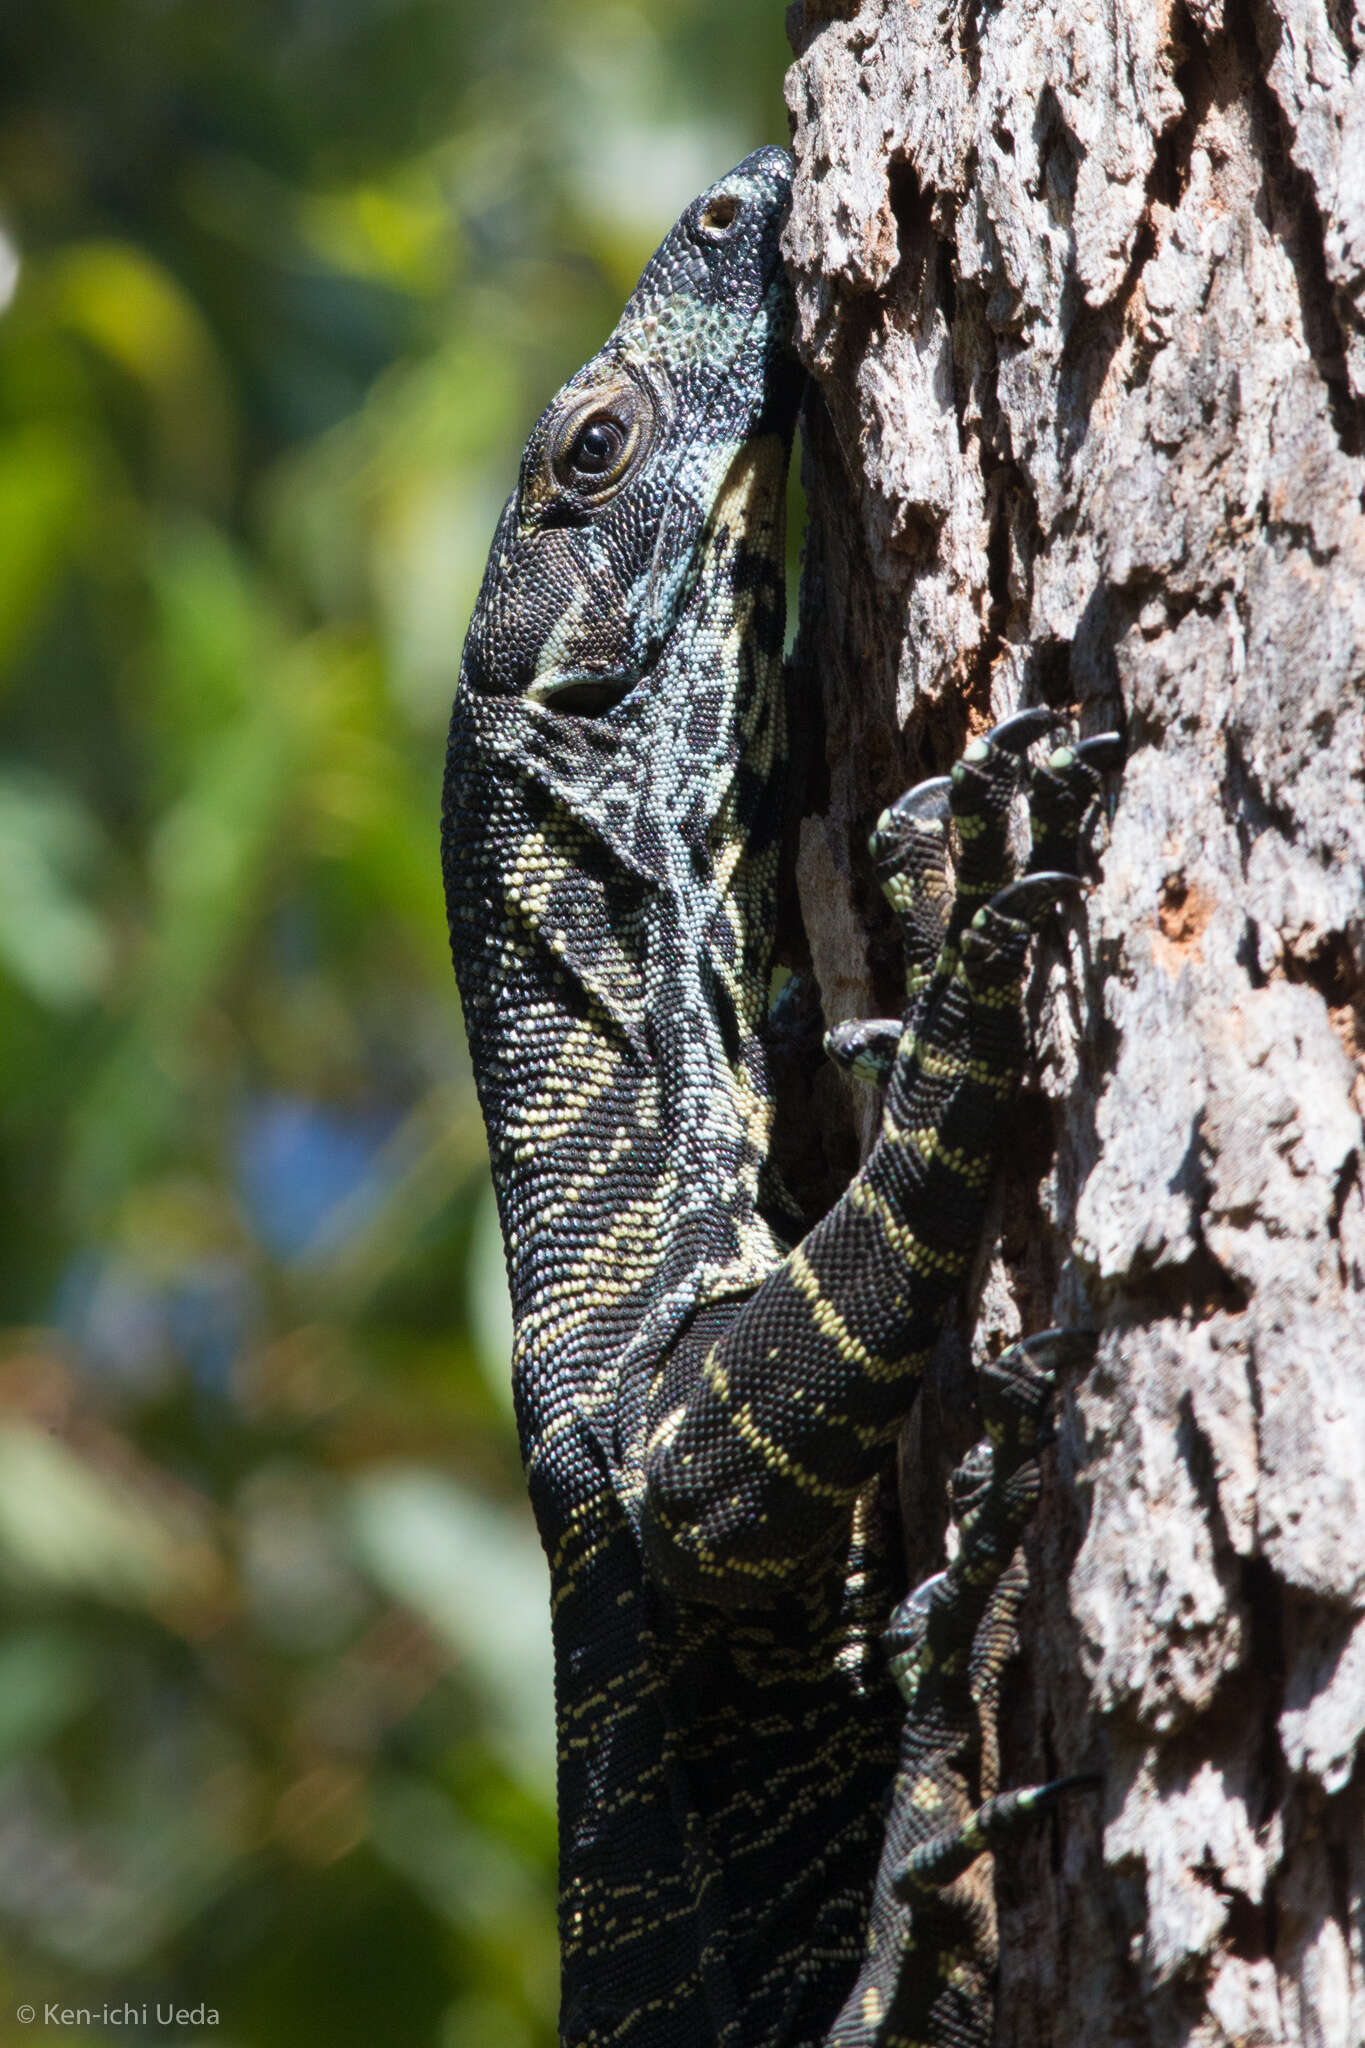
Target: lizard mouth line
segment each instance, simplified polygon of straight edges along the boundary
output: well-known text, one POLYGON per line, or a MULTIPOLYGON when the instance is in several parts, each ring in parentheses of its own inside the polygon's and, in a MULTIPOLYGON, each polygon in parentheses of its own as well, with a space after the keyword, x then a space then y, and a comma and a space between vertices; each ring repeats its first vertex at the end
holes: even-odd
POLYGON ((527 693, 529 699, 548 705, 556 711, 586 716, 598 716, 612 709, 628 695, 640 678, 634 675, 613 677, 589 676, 571 676, 533 685, 527 693))
POLYGON ((558 713, 600 719, 621 705, 656 668, 671 633, 695 586, 699 560, 704 550, 711 516, 726 492, 751 443, 740 442, 712 496, 711 515, 696 511, 696 531, 686 570, 671 594, 671 617, 652 634, 642 659, 616 674, 583 672, 537 677, 524 692, 525 699, 558 713))

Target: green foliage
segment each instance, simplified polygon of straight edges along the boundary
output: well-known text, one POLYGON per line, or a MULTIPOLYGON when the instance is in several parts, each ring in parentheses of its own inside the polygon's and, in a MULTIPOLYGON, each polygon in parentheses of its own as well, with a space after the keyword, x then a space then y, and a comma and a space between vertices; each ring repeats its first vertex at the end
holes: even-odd
MULTIPOLYGON (((465 619, 525 431, 555 386, 599 344, 647 253, 689 195, 762 140, 783 138, 781 10, 765 0, 525 0, 494 9, 459 0, 53 0, 0 23, 0 1198, 0 1601, 0 2041, 25 2039, 17 2004, 214 2006, 222 2048, 388 2043, 394 2048, 543 2048, 554 2039, 553 1831, 546 1577, 524 1504, 506 1386, 506 1288, 445 941, 436 834, 444 729, 465 619)), ((204 2039, 204 2028, 95 2022, 70 2039, 204 2039)))

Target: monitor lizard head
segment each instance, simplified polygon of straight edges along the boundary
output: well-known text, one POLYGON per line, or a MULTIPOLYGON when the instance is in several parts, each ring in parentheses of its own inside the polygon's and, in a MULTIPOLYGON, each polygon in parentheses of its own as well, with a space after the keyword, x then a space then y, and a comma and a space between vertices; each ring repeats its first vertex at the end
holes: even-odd
POLYGON ((787 153, 771 147, 757 151, 689 206, 648 263, 608 343, 558 392, 529 437, 516 487, 501 516, 466 643, 461 688, 478 696, 517 697, 577 716, 599 716, 622 702, 658 662, 679 619, 711 513, 736 453, 766 433, 789 438, 800 377, 788 353, 791 308, 778 245, 792 180, 787 153))
POLYGON ((447 755, 442 849, 452 944, 471 1037, 502 1029, 518 986, 530 1002, 553 957, 628 1043, 647 1058, 648 1016, 677 1005, 646 985, 645 957, 681 968, 720 947, 746 981, 742 1009, 766 1006, 772 868, 786 749, 782 675, 785 475, 803 378, 791 352, 792 304, 778 246, 790 199, 792 164, 786 152, 771 146, 755 152, 688 206, 648 264, 604 348, 560 390, 533 430, 495 536, 466 642, 447 755))

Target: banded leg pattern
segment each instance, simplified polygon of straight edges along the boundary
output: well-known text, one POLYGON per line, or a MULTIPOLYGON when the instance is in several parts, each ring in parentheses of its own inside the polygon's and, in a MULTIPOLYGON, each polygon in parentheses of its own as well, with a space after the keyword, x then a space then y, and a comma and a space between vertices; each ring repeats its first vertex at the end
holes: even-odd
POLYGON ((1015 1621, 1027 1580, 1016 1546, 1037 1498, 1039 1450, 1048 1437, 1055 1372, 1088 1361, 1095 1341, 1089 1332, 1051 1330, 1011 1348, 981 1375, 981 1402, 987 1434, 953 1475, 952 1494, 960 1547, 948 1570, 923 1584, 898 1607, 884 1641, 908 1708, 861 1971, 829 2040, 829 2048, 988 2048, 992 2030, 995 1930, 989 1895, 960 1881, 973 1862, 1074 1787, 1094 1781, 1080 1776, 1002 1794, 994 1790, 994 1740, 983 1747, 983 1721, 992 1721, 1003 1667, 1014 1647, 1015 1621))
MULTIPOLYGON (((877 1469, 910 1404, 942 1321, 977 1251, 1005 1118, 1025 1057, 1021 986, 1031 934, 1061 896, 1080 887, 1073 872, 1040 869, 1014 880, 1008 845, 1011 804, 1028 775, 1027 747, 1059 722, 1051 712, 1029 710, 973 743, 947 780, 946 803, 958 849, 951 892, 943 785, 913 793, 881 818, 872 848, 906 935, 908 1006, 898 1025, 872 1026, 863 1053, 874 1070, 889 1067, 880 1139, 843 1198, 749 1299, 702 1311, 660 1368, 649 1391, 640 1527, 653 1570, 678 1595, 740 1605, 773 1597, 836 1538, 854 1497, 877 1469)), ((1062 764, 1038 788, 1062 825, 1035 828, 1035 844, 1051 848, 1091 802, 1089 783, 1062 764)))

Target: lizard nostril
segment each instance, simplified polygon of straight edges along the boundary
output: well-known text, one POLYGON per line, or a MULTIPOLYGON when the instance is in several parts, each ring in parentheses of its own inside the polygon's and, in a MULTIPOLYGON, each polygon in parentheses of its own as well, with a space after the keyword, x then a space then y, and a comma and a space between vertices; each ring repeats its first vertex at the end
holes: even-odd
POLYGON ((740 203, 737 197, 728 193, 720 193, 712 196, 701 210, 698 219, 698 225, 702 232, 713 239, 723 238, 732 230, 739 216, 740 203))

